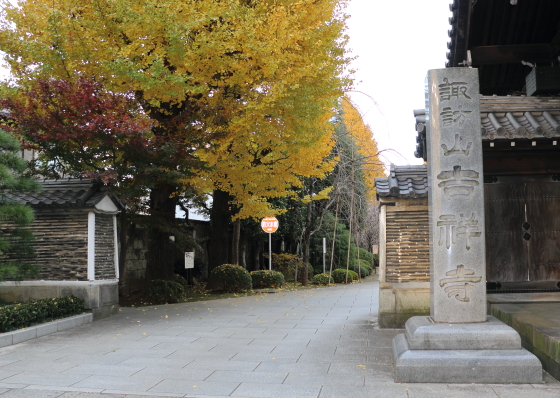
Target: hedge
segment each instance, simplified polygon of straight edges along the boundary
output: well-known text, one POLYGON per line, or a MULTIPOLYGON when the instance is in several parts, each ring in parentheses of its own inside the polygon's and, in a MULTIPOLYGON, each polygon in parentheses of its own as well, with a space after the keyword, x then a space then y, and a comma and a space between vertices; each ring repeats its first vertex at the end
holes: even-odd
POLYGON ((235 293, 250 290, 252 289, 252 278, 248 271, 241 266, 229 264, 224 264, 217 267, 211 271, 210 278, 218 287, 218 289, 227 292, 235 293))
POLYGON ((0 333, 4 333, 61 318, 83 313, 85 307, 85 303, 83 299, 73 296, 44 299, 26 303, 13 304, 0 307, 0 333))
POLYGON ((272 270, 257 270, 250 273, 252 280, 252 284, 254 288, 279 288, 284 286, 285 280, 284 275, 280 272, 272 270))
MULTIPOLYGON (((175 281, 163 280, 155 279, 150 281, 147 287, 145 295, 149 302, 153 304, 158 304, 169 303, 167 304, 182 302, 185 298, 186 292, 184 287, 175 276, 175 281)), ((179 276, 180 278, 185 279, 179 276)))
POLYGON ((317 285, 325 285, 329 284, 329 280, 332 284, 334 282, 332 277, 329 278, 329 274, 325 273, 314 275, 310 283, 317 285))
POLYGON ((346 269, 336 269, 332 271, 332 277, 336 283, 346 283, 346 278, 348 281, 348 283, 353 283, 351 282, 359 279, 359 275, 355 272, 351 270, 346 271, 346 269), (348 272, 348 278, 345 277, 348 272))

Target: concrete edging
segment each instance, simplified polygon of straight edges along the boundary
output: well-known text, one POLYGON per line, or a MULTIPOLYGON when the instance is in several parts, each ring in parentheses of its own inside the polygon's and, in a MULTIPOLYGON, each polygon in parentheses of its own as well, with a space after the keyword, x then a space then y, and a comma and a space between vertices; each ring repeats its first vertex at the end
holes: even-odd
POLYGON ((79 326, 93 321, 93 313, 86 313, 65 318, 13 331, 0 334, 0 348, 16 344, 64 330, 79 326))

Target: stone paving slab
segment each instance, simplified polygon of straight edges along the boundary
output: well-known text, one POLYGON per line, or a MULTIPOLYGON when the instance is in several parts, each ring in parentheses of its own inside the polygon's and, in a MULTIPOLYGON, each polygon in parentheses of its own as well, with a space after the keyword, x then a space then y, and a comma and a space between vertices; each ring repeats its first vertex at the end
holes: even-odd
POLYGON ((461 397, 523 398, 560 396, 560 384, 545 373, 545 383, 536 385, 479 385, 403 384, 393 383, 391 343, 394 336, 403 330, 379 330, 376 325, 378 301, 378 282, 366 282, 352 285, 203 302, 136 308, 123 308, 116 316, 0 349, 0 398, 132 398, 163 397, 214 398, 282 398, 461 397))

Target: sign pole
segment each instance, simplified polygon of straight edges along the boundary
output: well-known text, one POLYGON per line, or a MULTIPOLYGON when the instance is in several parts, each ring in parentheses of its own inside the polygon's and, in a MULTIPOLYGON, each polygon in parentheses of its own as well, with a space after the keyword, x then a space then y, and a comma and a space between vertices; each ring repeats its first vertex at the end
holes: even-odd
POLYGON ((266 217, 261 220, 261 227, 263 231, 269 234, 269 270, 272 270, 272 259, 271 242, 272 238, 271 237, 273 232, 274 232, 278 229, 279 225, 279 224, 278 220, 274 217, 266 217))
POLYGON ((267 234, 269 235, 269 270, 272 270, 272 261, 271 244, 271 239, 272 233, 267 234))
POLYGON ((327 238, 323 237, 323 274, 327 273, 326 272, 325 264, 326 246, 326 239, 327 238))
POLYGON ((195 252, 194 251, 190 252, 185 252, 185 268, 187 271, 187 285, 186 298, 188 302, 189 297, 188 293, 189 289, 189 282, 191 279, 191 271, 194 267, 194 262, 195 252))

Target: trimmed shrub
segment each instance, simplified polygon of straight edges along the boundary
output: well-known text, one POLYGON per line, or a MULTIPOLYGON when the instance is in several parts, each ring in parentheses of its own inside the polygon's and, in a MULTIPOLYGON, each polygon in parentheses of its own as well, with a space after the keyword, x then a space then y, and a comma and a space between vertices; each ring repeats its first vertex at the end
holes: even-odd
POLYGON ((360 259, 361 260, 357 260, 357 264, 358 263, 363 266, 367 268, 367 267, 372 268, 372 264, 368 260, 360 259))
POLYGON ((248 271, 241 266, 229 264, 224 264, 217 267, 211 271, 210 276, 211 280, 216 287, 216 290, 221 290, 225 292, 230 292, 235 293, 250 290, 252 289, 252 278, 248 271))
POLYGON ((146 290, 146 297, 149 302, 154 304, 175 303, 183 301, 185 297, 185 289, 181 283, 174 281, 160 280, 156 279, 150 281, 146 290))
MULTIPOLYGON (((341 269, 336 269, 332 271, 332 277, 335 283, 346 283, 346 273, 347 273, 346 269, 345 269, 339 268, 341 269)), ((351 282, 359 279, 359 277, 357 273, 351 270, 348 270, 348 282, 351 283, 351 282)))
POLYGON ((373 258, 373 254, 367 250, 363 248, 359 248, 359 254, 360 260, 366 260, 370 265, 373 264, 374 259, 373 258))
POLYGON ((285 280, 284 275, 280 272, 272 270, 257 270, 250 273, 252 280, 252 284, 254 288, 275 288, 284 286, 285 280))
POLYGON ((360 277, 364 278, 370 274, 371 273, 366 267, 358 265, 359 264, 354 264, 349 266, 349 269, 355 272, 360 277))
POLYGON ((182 276, 178 274, 175 274, 174 277, 173 281, 178 283, 183 287, 185 291, 188 289, 188 281, 182 276))
POLYGON ((368 275, 372 274, 373 270, 373 267, 371 265, 364 261, 360 260, 360 265, 366 269, 367 271, 367 275, 368 275))
MULTIPOLYGON (((286 278, 289 271, 290 267, 295 267, 295 263, 298 262, 297 256, 293 254, 285 253, 277 254, 272 252, 272 266, 273 270, 280 271, 286 278)), ((263 256, 268 260, 268 253, 263 256)), ((292 278, 294 273, 292 270, 292 278)))
POLYGON ((7 305, 0 308, 0 333, 6 332, 61 318, 79 314, 84 311, 85 304, 83 299, 73 296, 52 298, 26 303, 7 305))
MULTIPOLYGON (((326 273, 323 273, 315 275, 310 282, 315 285, 325 285, 329 284, 329 275, 326 273)), ((333 283, 333 279, 334 278, 330 277, 330 283, 333 283)))

